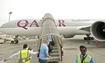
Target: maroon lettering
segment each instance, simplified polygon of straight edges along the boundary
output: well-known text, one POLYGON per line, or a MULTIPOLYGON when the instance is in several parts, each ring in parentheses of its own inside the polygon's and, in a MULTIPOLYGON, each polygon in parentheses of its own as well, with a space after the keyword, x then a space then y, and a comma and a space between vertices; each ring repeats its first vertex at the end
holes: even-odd
POLYGON ((22 28, 27 29, 26 26, 29 24, 27 20, 20 20, 17 24, 17 26, 22 28), (22 23, 20 23, 24 21, 25 22, 24 26, 22 23))
POLYGON ((31 27, 34 25, 36 25, 36 27, 40 27, 39 26, 36 20, 34 20, 30 26, 31 27))
POLYGON ((64 20, 58 20, 59 24, 59 27, 64 26, 65 27, 64 21, 65 22, 64 20))

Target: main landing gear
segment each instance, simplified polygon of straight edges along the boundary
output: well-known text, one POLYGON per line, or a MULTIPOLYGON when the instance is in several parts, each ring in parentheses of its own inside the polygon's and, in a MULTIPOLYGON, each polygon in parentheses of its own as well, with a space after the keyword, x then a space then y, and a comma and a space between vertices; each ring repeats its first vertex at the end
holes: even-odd
POLYGON ((84 40, 94 40, 94 38, 92 37, 89 36, 91 35, 85 35, 88 37, 84 37, 84 40))

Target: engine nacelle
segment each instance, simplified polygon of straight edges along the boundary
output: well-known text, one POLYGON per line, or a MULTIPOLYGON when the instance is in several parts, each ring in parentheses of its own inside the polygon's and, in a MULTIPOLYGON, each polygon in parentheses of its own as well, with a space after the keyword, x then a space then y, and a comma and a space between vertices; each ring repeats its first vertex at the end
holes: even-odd
POLYGON ((105 41, 105 21, 95 21, 97 22, 93 23, 90 29, 90 31, 94 38, 99 41, 105 41))
POLYGON ((73 35, 63 35, 65 39, 66 38, 71 38, 75 36, 73 35))

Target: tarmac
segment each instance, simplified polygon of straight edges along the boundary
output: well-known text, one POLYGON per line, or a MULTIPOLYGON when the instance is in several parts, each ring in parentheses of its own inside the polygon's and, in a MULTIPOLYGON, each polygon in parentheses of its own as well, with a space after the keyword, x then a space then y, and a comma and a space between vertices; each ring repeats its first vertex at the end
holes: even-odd
MULTIPOLYGON (((105 63, 105 42, 98 42, 98 46, 96 46, 96 41, 95 40, 91 40, 89 41, 83 40, 84 35, 77 35, 79 36, 75 36, 74 38, 62 38, 63 42, 64 54, 62 63, 77 63, 75 62, 76 56, 76 55, 80 53, 79 48, 80 45, 85 45, 87 48, 88 49, 87 54, 88 54, 94 58, 96 62, 97 63, 105 63), (90 44, 87 43, 90 42, 90 44)), ((5 59, 3 58, 7 58, 14 53, 19 52, 17 51, 22 50, 23 43, 24 45, 25 43, 32 47, 34 51, 37 51, 37 45, 38 39, 31 39, 29 40, 24 40, 19 42, 19 44, 10 44, 10 41, 7 42, 3 44, 0 44, 0 60, 5 59)), ((31 58, 31 63, 39 63, 38 60, 37 55, 33 55, 32 60, 31 58)), ((16 57, 12 59, 5 62, 6 63, 18 63, 18 59, 17 58, 19 57, 16 57)))

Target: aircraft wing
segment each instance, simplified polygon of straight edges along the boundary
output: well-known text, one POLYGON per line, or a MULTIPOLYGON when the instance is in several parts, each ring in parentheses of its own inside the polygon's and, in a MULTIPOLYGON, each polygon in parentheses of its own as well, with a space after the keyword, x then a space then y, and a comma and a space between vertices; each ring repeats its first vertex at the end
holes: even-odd
POLYGON ((82 30, 83 30, 91 32, 90 31, 90 27, 92 26, 88 25, 90 26, 82 26, 77 29, 82 30))

